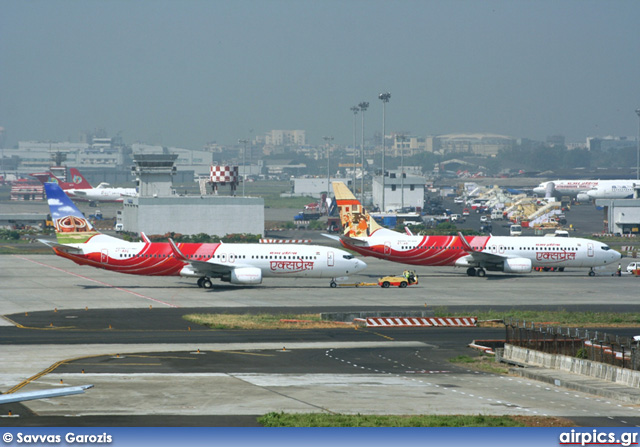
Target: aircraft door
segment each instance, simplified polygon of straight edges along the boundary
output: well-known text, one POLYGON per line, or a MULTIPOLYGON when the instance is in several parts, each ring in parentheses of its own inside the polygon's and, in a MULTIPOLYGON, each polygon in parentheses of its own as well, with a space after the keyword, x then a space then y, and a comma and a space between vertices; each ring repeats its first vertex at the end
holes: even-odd
POLYGON ((104 264, 108 264, 108 250, 106 249, 102 249, 101 251, 101 255, 100 262, 104 264))
POLYGON ((327 254, 327 266, 329 267, 333 267, 334 265, 334 252, 332 251, 328 251, 327 254))
POLYGON ((387 242, 384 243, 384 254, 385 256, 389 256, 391 252, 391 243, 387 241, 387 242))
POLYGON ((594 247, 593 243, 588 243, 587 246, 587 253, 588 257, 594 257, 594 247))

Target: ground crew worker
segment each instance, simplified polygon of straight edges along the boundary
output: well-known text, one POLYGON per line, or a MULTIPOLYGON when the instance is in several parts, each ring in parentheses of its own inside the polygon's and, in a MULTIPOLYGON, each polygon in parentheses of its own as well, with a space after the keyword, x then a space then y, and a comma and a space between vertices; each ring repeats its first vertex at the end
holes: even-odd
POLYGON ((617 269, 616 277, 617 276, 621 276, 621 270, 622 272, 621 265, 619 262, 617 269))

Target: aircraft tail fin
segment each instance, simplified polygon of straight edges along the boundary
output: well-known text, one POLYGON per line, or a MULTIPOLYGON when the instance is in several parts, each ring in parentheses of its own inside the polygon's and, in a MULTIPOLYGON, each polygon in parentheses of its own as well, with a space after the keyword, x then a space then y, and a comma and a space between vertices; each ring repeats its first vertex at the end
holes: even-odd
POLYGON ((71 181, 74 185, 74 189, 91 189, 92 187, 90 183, 84 178, 77 168, 70 168, 69 173, 70 173, 71 181))
POLYGON ((74 244, 85 243, 94 236, 99 234, 66 194, 57 183, 45 183, 44 187, 56 234, 58 244, 74 244))
POLYGON ((338 208, 342 226, 342 232, 343 236, 352 237, 367 237, 372 235, 376 232, 381 232, 393 231, 381 227, 365 209, 343 182, 332 182, 335 197, 338 208))

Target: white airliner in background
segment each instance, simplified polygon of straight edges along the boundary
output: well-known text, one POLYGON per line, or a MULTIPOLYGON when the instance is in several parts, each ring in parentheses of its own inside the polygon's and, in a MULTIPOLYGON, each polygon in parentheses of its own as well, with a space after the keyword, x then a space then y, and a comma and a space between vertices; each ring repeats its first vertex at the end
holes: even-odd
MULTIPOLYGON (((122 202, 125 197, 137 197, 138 195, 136 188, 111 187, 108 183, 100 183, 97 187, 69 189, 64 190, 68 195, 72 197, 93 202, 122 202)), ((76 170, 77 174, 84 182, 88 183, 80 173, 76 170)))
POLYGON ((537 187, 533 188, 534 193, 548 197, 556 195, 561 196, 565 195, 576 197, 578 201, 588 201, 592 199, 604 198, 615 199, 632 198, 635 184, 640 186, 640 180, 554 180, 540 183, 537 187))
POLYGON ((69 172, 72 182, 63 182, 49 172, 30 174, 43 183, 57 183, 70 197, 84 201, 95 202, 122 202, 125 197, 137 197, 138 195, 136 188, 111 187, 108 183, 101 183, 96 187, 92 187, 90 183, 84 178, 77 168, 70 168, 69 172))

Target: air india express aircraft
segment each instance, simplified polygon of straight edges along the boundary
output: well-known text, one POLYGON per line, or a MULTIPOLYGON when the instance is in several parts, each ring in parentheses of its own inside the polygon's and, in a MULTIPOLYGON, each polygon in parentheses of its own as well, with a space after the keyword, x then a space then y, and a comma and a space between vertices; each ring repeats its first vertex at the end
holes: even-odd
POLYGON ((265 277, 331 278, 330 286, 336 287, 335 280, 363 270, 367 265, 344 250, 315 245, 292 244, 176 243, 170 239, 168 243, 152 242, 142 233, 142 242, 129 242, 97 232, 59 186, 54 183, 45 183, 45 190, 56 233, 57 243, 41 240, 52 248, 57 255, 71 260, 78 264, 129 274, 156 276, 180 276, 197 278, 198 287, 212 288, 212 277, 235 284, 260 284, 265 277))
POLYGON ((343 246, 360 254, 405 264, 429 266, 450 266, 466 268, 467 275, 485 277, 487 271, 518 274, 531 272, 534 267, 551 267, 563 270, 566 267, 590 268, 589 276, 596 275, 592 268, 606 265, 619 260, 622 255, 603 243, 582 238, 564 237, 465 236, 460 233, 454 236, 435 235, 431 236, 408 235, 381 227, 364 209, 345 184, 340 182, 332 182, 337 205, 339 208, 343 234, 339 237, 329 235, 325 236, 340 240, 343 246))

